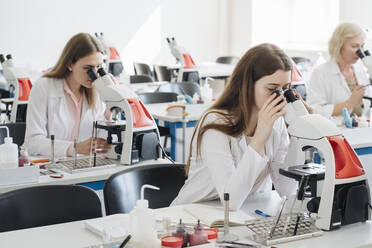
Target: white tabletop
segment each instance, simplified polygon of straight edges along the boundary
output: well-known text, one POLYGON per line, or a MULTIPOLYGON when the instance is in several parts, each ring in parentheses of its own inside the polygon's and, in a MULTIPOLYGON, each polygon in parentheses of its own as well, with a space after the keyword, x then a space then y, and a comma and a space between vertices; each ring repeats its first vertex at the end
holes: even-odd
POLYGON ((153 82, 139 83, 135 83, 129 84, 129 87, 138 94, 142 93, 155 92, 158 88, 160 86, 167 83, 170 83, 166 81, 161 81, 159 82, 153 82))
MULTIPOLYGON (((102 244, 102 239, 98 235, 94 234, 85 228, 84 221, 78 221, 67 223, 54 225, 8 232, 0 233, 0 247, 13 247, 22 248, 37 247, 42 248, 57 247, 87 247, 102 244)), ((323 236, 295 241, 277 245, 274 247, 291 248, 300 248, 329 247, 347 248, 367 246, 372 247, 372 224, 370 220, 366 222, 343 226, 339 229, 327 232, 324 232, 323 236)), ((250 214, 256 209, 260 209, 268 213, 275 212, 280 200, 277 194, 273 191, 271 194, 262 196, 254 196, 242 206, 244 211, 250 214)), ((241 240, 247 240, 248 230, 244 227, 230 228, 231 232, 240 236, 241 240)), ((204 245, 198 247, 214 247, 214 244, 204 245)), ((206 205, 215 205, 217 202, 211 202, 206 205)), ((162 212, 167 209, 161 209, 162 212)))
MULTIPOLYGON (((234 64, 227 64, 212 62, 202 62, 197 64, 196 63, 196 68, 199 72, 199 77, 203 78, 210 77, 229 77, 232 73, 236 65, 234 64)), ((180 69, 180 65, 175 65, 177 66, 168 66, 168 68, 172 70, 176 69, 180 69)))
MULTIPOLYGON (((181 116, 175 116, 167 114, 167 113, 166 109, 171 105, 177 104, 175 103, 158 103, 156 104, 147 104, 146 106, 147 110, 151 113, 154 118, 159 120, 171 122, 182 122, 182 119, 183 120, 181 116)), ((211 105, 213 103, 208 103, 210 104, 188 104, 187 103, 185 111, 189 114, 186 116, 186 120, 190 121, 194 121, 199 120, 199 119, 204 111, 208 109, 211 105)))
POLYGON ((197 68, 199 71, 199 75, 201 78, 210 77, 227 77, 231 75, 235 67, 235 64, 225 64, 213 62, 202 62, 204 63, 197 64, 197 68))
POLYGON ((368 127, 364 128, 356 128, 346 129, 342 129, 343 134, 350 144, 354 149, 359 148, 372 147, 372 128, 368 127))
POLYGON ((49 185, 60 184, 67 185, 74 184, 91 182, 105 180, 115 173, 132 168, 140 166, 149 164, 162 163, 170 163, 169 160, 163 159, 159 159, 157 160, 150 160, 141 162, 137 164, 131 165, 117 165, 113 167, 105 169, 96 169, 91 171, 85 172, 80 172, 72 174, 59 170, 58 171, 62 172, 64 176, 63 178, 52 178, 48 175, 43 175, 39 177, 39 181, 34 183, 18 184, 16 185, 0 186, 0 194, 13 190, 23 188, 34 186, 49 185))

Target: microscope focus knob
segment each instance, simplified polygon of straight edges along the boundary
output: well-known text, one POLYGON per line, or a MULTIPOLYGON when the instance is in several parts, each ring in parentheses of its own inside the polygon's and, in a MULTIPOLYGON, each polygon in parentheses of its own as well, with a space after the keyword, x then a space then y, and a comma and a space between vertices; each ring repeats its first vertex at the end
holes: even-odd
POLYGON ((319 208, 320 201, 320 197, 315 197, 311 199, 307 204, 307 208, 309 212, 313 213, 317 213, 319 208))

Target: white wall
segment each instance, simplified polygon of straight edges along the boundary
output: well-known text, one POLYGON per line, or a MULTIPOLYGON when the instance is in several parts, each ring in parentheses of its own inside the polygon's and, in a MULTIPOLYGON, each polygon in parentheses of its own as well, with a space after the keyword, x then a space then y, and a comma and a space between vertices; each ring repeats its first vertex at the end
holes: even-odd
POLYGON ((345 22, 351 22, 359 25, 364 29, 368 29, 369 31, 367 35, 368 41, 366 47, 371 50, 372 48, 372 17, 371 19, 372 11, 372 1, 368 0, 355 0, 351 1, 345 0, 340 0, 340 23, 345 22))
POLYGON ((240 57, 251 45, 252 41, 252 25, 253 27, 252 18, 252 0, 231 0, 231 31, 231 36, 230 47, 229 52, 232 54, 240 57))
POLYGON ((0 41, 0 53, 12 54, 18 66, 27 66, 39 70, 53 66, 67 41, 71 36, 79 32, 104 32, 106 39, 112 42, 117 48, 125 64, 125 68, 129 73, 133 70, 132 61, 172 64, 176 61, 170 54, 169 49, 165 41, 166 36, 175 36, 179 44, 185 47, 191 54, 196 62, 215 60, 216 56, 227 53, 228 45, 226 40, 218 39, 226 33, 227 28, 219 28, 226 20, 221 20, 220 16, 226 16, 225 6, 229 0, 138 0, 134 1, 128 0, 66 0, 62 1, 28 0, 2 0, 0 4, 1 8, 0 23, 1 36, 0 41))
MULTIPOLYGON (((73 35, 79 32, 104 32, 106 39, 112 42, 117 48, 124 62, 126 71, 132 74, 134 61, 172 65, 175 61, 169 51, 165 38, 169 36, 175 36, 179 44, 186 48, 191 54, 196 62, 207 61, 214 61, 217 56, 228 55, 235 55, 240 56, 254 44, 261 42, 285 42, 288 36, 280 33, 279 29, 284 23, 285 16, 290 14, 290 10, 285 7, 292 2, 301 0, 226 0, 110 0, 103 1, 95 0, 66 0, 62 1, 28 0, 2 0, 0 4, 1 13, 0 18, 0 52, 5 54, 12 53, 18 66, 27 66, 37 70, 41 70, 53 66, 67 40, 73 35), (259 36, 252 35, 258 31, 258 27, 263 27, 259 36)), ((372 0, 339 0, 339 22, 354 22, 364 27, 372 28, 372 20, 369 13, 372 8, 372 0)), ((303 55, 315 58, 317 49, 326 51, 326 43, 322 46, 314 47, 307 45, 297 47, 283 46, 290 55, 303 55)), ((316 13, 312 14, 316 19, 316 13)), ((323 28, 319 25, 319 31, 323 28)))
POLYGON ((357 24, 365 28, 370 27, 368 28, 372 29, 372 17, 371 19, 372 11, 372 1, 368 0, 352 0, 354 1, 346 0, 340 0, 340 22, 352 22, 357 24))

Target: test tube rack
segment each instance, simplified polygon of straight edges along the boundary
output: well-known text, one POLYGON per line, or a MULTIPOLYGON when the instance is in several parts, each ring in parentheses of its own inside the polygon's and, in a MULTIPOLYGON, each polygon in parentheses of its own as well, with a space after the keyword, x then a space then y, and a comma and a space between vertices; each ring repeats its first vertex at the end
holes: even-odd
POLYGON ((282 215, 274 231, 270 238, 270 231, 273 226, 275 222, 275 217, 271 217, 254 219, 246 221, 246 225, 253 233, 252 238, 255 242, 260 243, 267 246, 288 242, 296 240, 303 239, 320 236, 324 233, 315 226, 315 219, 310 216, 309 213, 296 213, 288 214, 290 213, 282 215))
POLYGON ((102 156, 103 157, 99 156, 96 158, 96 163, 94 167, 92 166, 93 162, 91 164, 89 157, 88 155, 88 157, 84 157, 76 159, 76 166, 74 166, 74 159, 59 160, 58 163, 62 165, 62 170, 63 170, 71 174, 82 172, 84 172, 101 169, 105 169, 115 167, 118 165, 118 160, 109 159, 102 156))

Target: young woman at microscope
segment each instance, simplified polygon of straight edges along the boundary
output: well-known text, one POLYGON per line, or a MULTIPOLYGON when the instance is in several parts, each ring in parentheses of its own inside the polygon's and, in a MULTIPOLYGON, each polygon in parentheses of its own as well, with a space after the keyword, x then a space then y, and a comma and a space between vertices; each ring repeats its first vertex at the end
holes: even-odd
POLYGON ((105 139, 99 138, 93 143, 92 134, 93 122, 111 118, 110 110, 106 110, 105 104, 100 99, 92 82, 87 74, 87 70, 91 68, 98 69, 103 63, 103 48, 99 41, 94 37, 86 33, 79 33, 71 38, 67 43, 59 59, 53 69, 44 75, 34 84, 30 94, 27 112, 26 125, 25 146, 31 155, 51 155, 51 135, 55 134, 55 156, 72 156, 73 152, 73 141, 76 136, 77 140, 77 153, 82 154, 89 154, 92 142, 92 148, 96 144, 97 152, 102 153, 106 152, 110 148, 105 139))
POLYGON ((372 93, 371 87, 364 87, 370 84, 369 79, 362 66, 358 63, 359 59, 356 51, 363 48, 365 41, 365 32, 358 26, 351 23, 343 23, 336 28, 329 42, 328 47, 330 60, 313 70, 308 86, 309 92, 308 91, 307 101, 312 107, 315 113, 321 114, 326 117, 337 116, 342 115, 342 109, 346 108, 359 116, 362 115, 362 104, 369 110, 370 101, 362 101, 365 94, 371 97, 372 93))
POLYGON ((193 134, 186 170, 189 176, 172 205, 183 204, 208 200, 219 198, 223 200, 223 193, 230 193, 230 208, 236 211, 251 194, 262 192, 271 191, 273 182, 276 189, 281 194, 297 189, 293 182, 279 175, 279 168, 283 168, 289 142, 286 126, 282 117, 285 113, 283 109, 287 103, 282 96, 275 98, 274 90, 283 90, 290 87, 292 63, 289 57, 277 46, 269 44, 262 44, 248 50, 238 63, 223 93, 214 105, 201 117, 193 134))

